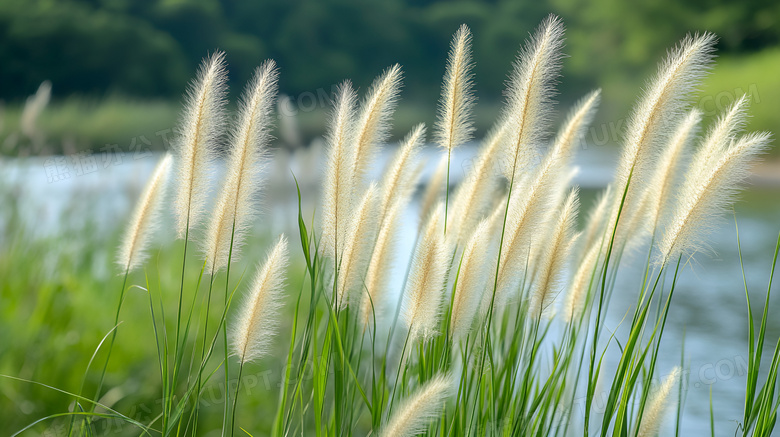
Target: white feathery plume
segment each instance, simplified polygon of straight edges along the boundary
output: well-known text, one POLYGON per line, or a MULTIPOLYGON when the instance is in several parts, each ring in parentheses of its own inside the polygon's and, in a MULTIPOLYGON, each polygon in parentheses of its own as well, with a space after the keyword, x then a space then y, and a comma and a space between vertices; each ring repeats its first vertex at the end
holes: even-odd
POLYGON ((248 294, 239 311, 237 322, 232 333, 232 344, 233 354, 238 357, 242 364, 259 358, 264 354, 268 352, 273 338, 276 334, 281 310, 285 283, 285 272, 288 262, 288 249, 286 236, 282 235, 268 255, 264 263, 257 273, 253 281, 248 294))
POLYGON ((354 174, 353 189, 358 190, 366 171, 371 164, 379 144, 386 140, 390 126, 390 121, 396 106, 398 95, 400 91, 402 74, 401 67, 396 64, 389 68, 373 82, 367 95, 361 105, 360 112, 355 129, 354 146, 354 154, 352 162, 352 173, 354 174))
MULTIPOLYGON (((563 168, 569 172, 558 175, 551 185, 549 194, 546 201, 546 205, 539 205, 533 208, 540 207, 544 209, 540 226, 538 228, 543 235, 548 235, 548 231, 554 227, 558 220, 560 212, 560 207, 569 193, 570 183, 579 171, 579 167, 563 168)), ((527 264, 530 272, 535 272, 538 266, 539 259, 546 249, 547 241, 537 236, 532 236, 528 256, 527 264)))
POLYGON ((488 284, 488 279, 495 264, 488 261, 493 258, 484 252, 489 251, 491 235, 491 223, 487 220, 482 220, 469 240, 463 253, 453 299, 450 328, 454 338, 461 338, 470 330, 488 284))
POLYGON ((720 212, 732 203, 742 181, 748 176, 750 166, 760 153, 765 150, 770 141, 770 135, 766 133, 751 133, 733 141, 718 160, 713 162, 701 157, 709 155, 710 151, 703 149, 698 151, 691 164, 691 169, 679 191, 670 221, 659 243, 660 262, 663 266, 670 260, 682 255, 689 256, 705 247, 702 240, 713 230, 714 222, 720 212))
POLYGON ((352 212, 354 198, 352 186, 355 175, 352 166, 355 152, 352 143, 354 136, 354 124, 356 95, 349 82, 344 82, 338 90, 327 137, 328 149, 328 154, 323 186, 322 227, 322 233, 320 246, 323 254, 329 257, 340 256, 346 237, 347 228, 352 212))
POLYGON ((208 167, 216 152, 216 144, 222 134, 225 123, 225 110, 227 82, 223 52, 215 52, 212 56, 204 61, 199 70, 196 80, 189 85, 185 100, 185 107, 180 126, 180 137, 174 142, 176 159, 177 187, 173 201, 175 212, 176 230, 178 238, 184 238, 190 230, 199 223, 204 209, 208 186, 208 167))
POLYGON ((412 437, 424 432, 428 425, 439 417, 445 406, 446 401, 449 396, 453 382, 451 375, 439 375, 426 383, 408 398, 389 419, 387 424, 383 427, 379 435, 383 437, 412 437))
POLYGON ((395 202, 406 203, 413 193, 419 176, 416 167, 420 149, 425 140, 425 124, 417 124, 402 142, 392 161, 388 166, 382 183, 380 212, 383 222, 395 202))
POLYGON ((640 423, 639 429, 636 435, 638 437, 653 437, 657 435, 665 415, 674 404, 669 398, 676 383, 679 379, 681 374, 680 366, 676 366, 666 378, 662 384, 652 396, 644 409, 640 423))
POLYGON ((531 149, 540 143, 549 126, 553 103, 551 99, 555 92, 553 85, 560 71, 562 54, 561 49, 563 45, 563 24, 559 18, 551 15, 539 27, 532 37, 521 50, 515 63, 508 83, 506 111, 503 117, 507 127, 506 149, 502 155, 505 162, 502 167, 511 183, 520 175, 520 168, 528 164, 521 158, 531 149))
POLYGON ((483 141, 478 155, 473 166, 469 170, 455 192, 448 220, 448 234, 454 236, 457 241, 465 241, 489 208, 493 200, 498 181, 497 166, 497 152, 506 131, 506 124, 498 124, 487 136, 483 141))
POLYGON ((586 246, 587 250, 585 255, 576 267, 575 272, 572 278, 563 306, 563 310, 561 314, 564 322, 569 323, 580 317, 584 308, 591 285, 598 282, 598 272, 597 267, 604 244, 595 238, 590 246, 586 246))
MULTIPOLYGON (((717 120, 704 137, 691 165, 690 171, 706 171, 709 165, 717 161, 723 154, 728 147, 744 129, 748 116, 747 111, 749 103, 747 96, 743 95, 732 104, 717 120)), ((694 176, 697 177, 704 177, 701 173, 694 176)))
POLYGON ((702 115, 700 111, 692 108, 680 123, 661 155, 655 172, 650 180, 649 186, 654 188, 648 191, 651 196, 650 213, 648 223, 653 230, 657 230, 660 220, 667 212, 669 201, 673 194, 673 190, 679 178, 677 176, 688 146, 696 134, 702 115))
POLYGON ((379 310, 383 305, 387 290, 393 263, 395 259, 395 245, 401 223, 400 219, 406 202, 394 202, 384 218, 377 237, 366 275, 365 284, 368 297, 362 300, 361 309, 361 318, 366 326, 371 323, 375 314, 379 314, 379 310))
POLYGON ((711 64, 716 37, 710 33, 695 36, 686 36, 668 55, 656 75, 647 87, 628 121, 622 153, 616 171, 613 210, 610 219, 610 225, 614 224, 623 195, 630 180, 621 217, 621 222, 628 222, 632 214, 638 214, 642 200, 641 191, 647 187, 647 178, 654 167, 658 153, 659 145, 667 142, 675 124, 683 113, 689 97, 694 92, 709 69, 711 64))
POLYGON ((146 249, 152 235, 158 226, 160 209, 162 202, 165 197, 165 188, 172 161, 172 155, 166 154, 159 162, 138 201, 132 213, 129 224, 125 231, 118 253, 117 264, 127 272, 134 270, 143 264, 147 257, 146 249))
POLYGON ((413 255, 411 267, 404 295, 402 309, 403 319, 410 330, 410 340, 416 340, 421 337, 425 340, 433 336, 437 332, 444 294, 449 263, 449 253, 443 233, 443 222, 444 208, 443 203, 439 203, 426 224, 413 255))
POLYGON ((650 236, 655 237, 661 214, 672 196, 672 190, 677 181, 676 173, 684 156, 685 148, 693 135, 696 127, 701 118, 701 114, 695 109, 689 112, 680 123, 657 159, 658 161, 647 183, 647 188, 640 192, 631 212, 619 228, 615 240, 620 250, 631 249, 639 246, 650 236))
POLYGON ((530 244, 533 238, 544 225, 550 211, 556 207, 561 191, 568 182, 569 173, 566 169, 571 157, 573 146, 578 142, 592 117, 599 99, 599 92, 595 91, 583 99, 573 108, 541 166, 536 171, 527 187, 522 190, 513 190, 509 203, 498 278, 499 283, 497 292, 502 300, 508 298, 506 293, 517 286, 529 260, 530 244))
POLYGON ((585 226, 580 239, 581 245, 579 251, 581 253, 593 246, 604 236, 606 221, 609 213, 608 209, 611 205, 612 199, 612 192, 613 188, 612 184, 608 184, 604 191, 600 193, 593 207, 588 215, 585 226))
MULTIPOLYGON (((446 176, 445 189, 447 194, 443 227, 445 234, 447 229, 450 171, 450 160, 453 149, 469 140, 473 131, 471 112, 474 102, 474 97, 472 92, 471 57, 471 35, 467 26, 462 25, 453 37, 442 87, 442 92, 436 129, 436 143, 447 151, 446 160, 446 176)), ((423 210, 424 215, 428 212, 423 210)))
POLYGON ((442 87, 442 91, 436 128, 436 143, 450 153, 455 148, 469 140, 474 129, 472 122, 472 109, 474 105, 474 97, 472 89, 471 33, 465 24, 458 29, 452 40, 442 87))
POLYGON ((559 210, 558 216, 546 245, 543 250, 536 266, 535 276, 532 285, 530 294, 531 298, 530 311, 536 316, 541 316, 563 288, 563 278, 565 267, 569 260, 569 255, 576 239, 575 232, 575 224, 579 206, 578 191, 575 187, 570 193, 559 210))
MULTIPOLYGON (((542 163, 543 168, 550 168, 540 173, 546 177, 556 177, 557 193, 558 200, 562 200, 565 195, 566 189, 580 168, 569 168, 577 147, 582 144, 584 135, 592 121, 600 101, 600 95, 601 91, 598 89, 591 92, 579 100, 570 110, 554 140, 548 155, 542 163)), ((557 206, 559 201, 552 204, 557 206)))
POLYGON ((446 172, 448 164, 447 156, 445 155, 440 160, 434 172, 429 179, 421 198, 420 205, 420 229, 425 224, 432 213, 434 208, 440 200, 445 189, 446 179, 446 172))
POLYGON ((506 215, 507 194, 503 194, 499 196, 499 200, 496 202, 487 218, 487 219, 491 224, 491 234, 500 235, 503 229, 504 219, 506 215))
POLYGON ((379 217, 377 207, 377 189, 375 183, 371 183, 358 205, 353 216, 347 232, 343 255, 339 259, 337 294, 337 305, 340 310, 349 305, 357 305, 362 295, 364 277, 370 261, 379 222, 379 217))
POLYGON ((575 147, 581 144, 584 135, 588 127, 592 121, 600 101, 601 90, 597 89, 589 93, 583 97, 571 108, 554 141, 550 154, 561 160, 568 164, 574 153, 575 147))
POLYGON ((230 149, 226 164, 226 177, 217 199, 216 207, 206 231, 204 242, 204 251, 206 258, 206 271, 216 272, 227 266, 229 259, 235 261, 244 241, 245 234, 251 226, 251 220, 257 210, 256 206, 262 185, 260 176, 270 137, 270 130, 273 119, 274 100, 276 95, 278 72, 274 62, 269 60, 257 69, 246 89, 240 103, 237 121, 230 135, 230 149))

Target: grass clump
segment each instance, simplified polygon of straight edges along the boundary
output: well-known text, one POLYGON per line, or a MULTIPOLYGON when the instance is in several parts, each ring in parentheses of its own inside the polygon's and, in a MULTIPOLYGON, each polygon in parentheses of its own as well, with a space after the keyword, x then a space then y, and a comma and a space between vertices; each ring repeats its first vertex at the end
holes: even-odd
MULTIPOLYGON (((581 231, 576 226, 580 208, 578 188, 571 188, 571 158, 599 103, 599 91, 591 92, 572 108, 557 134, 552 133, 554 95, 563 56, 564 28, 559 18, 547 18, 521 49, 507 83, 505 109, 481 147, 475 165, 458 188, 449 187, 450 152, 471 134, 470 31, 462 26, 455 35, 446 71, 436 135, 442 153, 437 173, 425 193, 415 246, 402 281, 390 281, 396 235, 417 230, 404 216, 419 175, 419 150, 426 132, 421 124, 412 130, 379 180, 371 180, 369 169, 388 132, 401 85, 401 66, 393 65, 378 77, 361 101, 348 81, 340 86, 330 125, 321 213, 307 220, 298 208, 299 247, 306 265, 288 269, 288 237, 280 236, 253 280, 247 285, 238 259, 256 212, 257 195, 264 187, 257 173, 265 164, 277 74, 272 61, 259 68, 245 93, 237 118, 225 119, 225 66, 220 52, 206 60, 189 93, 173 158, 175 222, 170 231, 181 240, 176 266, 127 261, 122 291, 137 289, 147 298, 159 374, 161 403, 144 423, 106 405, 101 374, 94 396, 82 389, 70 395, 74 409, 45 417, 43 421, 69 416, 68 434, 94 434, 96 425, 107 418, 122 420, 144 435, 198 435, 212 430, 208 418, 219 417, 222 436, 244 432, 241 389, 246 365, 271 359, 284 362, 274 410, 265 410, 259 430, 245 432, 278 435, 656 435, 671 404, 680 373, 675 369, 658 388, 654 386, 668 313, 682 267, 703 248, 715 219, 730 206, 750 166, 771 140, 766 133, 743 133, 746 100, 738 100, 701 139, 695 135, 701 116, 690 108, 695 89, 710 68, 715 38, 712 34, 689 36, 671 51, 637 103, 629 123, 614 184, 603 193, 581 231), (636 305, 626 313, 627 335, 608 334, 605 319, 619 272, 636 248, 647 248, 642 274, 636 281, 636 305), (214 206, 208 205, 213 157, 224 147, 228 167, 214 206), (219 379, 226 396, 216 405, 204 405, 204 390, 219 379), (285 281, 301 285, 290 297, 292 317, 281 323, 285 281), (584 418, 570 414, 576 399, 584 398, 584 418), (613 369, 603 358, 617 352, 619 360, 613 369), (187 253, 192 242, 205 248, 202 254, 187 253), (388 290, 400 282, 400 303, 388 290), (529 159, 538 152, 545 156, 537 166, 529 159), (146 275, 135 274, 130 267, 143 266, 146 275), (684 168, 685 178, 676 179, 678 168, 684 168)), ((775 389, 780 353, 779 343, 762 387, 758 384, 769 299, 756 341, 750 324, 750 364, 744 417, 739 429, 745 435, 769 435, 774 427, 778 398, 775 389)), ((119 322, 105 334, 110 337, 104 368, 109 364, 119 322)), ((132 224, 130 236, 153 229, 132 224)), ((134 223, 144 223, 144 200, 134 223)))

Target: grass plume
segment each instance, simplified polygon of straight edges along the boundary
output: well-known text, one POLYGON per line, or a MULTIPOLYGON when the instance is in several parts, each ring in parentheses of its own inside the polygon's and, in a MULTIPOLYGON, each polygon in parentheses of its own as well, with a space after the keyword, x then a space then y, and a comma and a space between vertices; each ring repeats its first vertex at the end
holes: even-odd
POLYGON ((460 241, 465 241, 488 210, 494 198, 498 185, 498 177, 497 173, 498 163, 498 151, 506 132, 506 124, 495 126, 482 143, 474 164, 465 175, 463 180, 456 190, 452 204, 452 213, 449 218, 448 227, 451 236, 460 241))
POLYGON ((256 206, 262 185, 261 172, 269 141, 277 84, 278 72, 273 61, 267 61, 257 69, 242 98, 237 121, 230 136, 231 145, 226 164, 226 177, 217 199, 215 211, 207 228, 204 243, 204 251, 206 258, 206 270, 212 272, 219 271, 227 265, 229 259, 235 260, 243 243, 245 234, 251 226, 251 219, 256 211, 256 206))
POLYGON ((555 93, 553 85, 560 72, 562 55, 561 51, 563 44, 563 24, 559 18, 550 15, 539 27, 532 37, 519 53, 508 82, 506 109, 503 119, 507 126, 507 137, 503 154, 504 163, 502 167, 511 183, 516 175, 520 174, 520 168, 526 164, 522 158, 529 148, 538 146, 543 139, 550 122, 552 111, 552 97, 555 93))
POLYGON ((427 222, 413 254, 412 265, 404 295, 402 311, 403 319, 410 330, 410 339, 429 339, 438 332, 438 324, 442 309, 445 283, 447 274, 450 255, 442 232, 443 226, 444 205, 440 203, 434 210, 427 222))
POLYGON ((352 162, 352 172, 355 176, 353 188, 358 190, 366 171, 372 162, 379 144, 385 141, 389 132, 390 122, 396 106, 401 85, 402 73, 400 65, 396 64, 389 68, 374 81, 361 105, 355 128, 354 156, 352 162))
POLYGON ((337 94, 327 137, 328 153, 322 195, 322 238, 320 246, 323 253, 330 257, 341 253, 346 235, 347 225, 353 206, 353 181, 355 174, 352 165, 355 152, 353 147, 355 107, 357 97, 350 82, 345 82, 340 85, 337 94))
POLYGON ((383 223, 395 203, 406 203, 414 192, 419 174, 416 168, 420 150, 425 140, 425 124, 417 124, 402 142, 392 161, 388 165, 382 183, 380 212, 383 223))
MULTIPOLYGON (((696 36, 686 36, 668 55, 655 76, 649 83, 628 121, 623 147, 616 171, 614 186, 614 204, 611 223, 615 221, 617 213, 617 203, 623 195, 624 189, 628 189, 624 208, 629 216, 640 211, 641 193, 646 186, 649 175, 655 165, 660 145, 667 142, 677 120, 683 112, 689 98, 701 82, 711 65, 716 37, 712 34, 707 33, 696 36)), ((631 221, 628 216, 625 221, 631 221)))
POLYGON ((564 286, 562 277, 565 273, 565 268, 569 261, 569 255, 576 239, 575 234, 575 223, 579 207, 578 190, 574 188, 560 207, 555 224, 540 256, 531 291, 531 313, 540 316, 550 305, 564 286))
POLYGON ((190 229, 197 225, 201 220, 207 194, 209 165, 214 156, 225 125, 225 112, 227 81, 223 52, 215 52, 211 57, 204 61, 199 70, 197 78, 189 87, 186 95, 179 137, 175 144, 177 183, 174 199, 174 205, 176 224, 176 231, 179 238, 184 238, 190 229))
POLYGON ((124 271, 132 271, 141 266, 147 258, 146 250, 152 235, 158 226, 162 203, 165 197, 166 182, 170 171, 173 155, 165 154, 158 164, 132 212, 130 221, 124 235, 118 252, 117 263, 124 271))
POLYGON ((741 183, 747 176, 751 164, 768 145, 770 138, 769 133, 751 133, 733 141, 720 158, 714 162, 701 158, 711 152, 705 149, 699 150, 693 160, 692 167, 678 193, 670 222, 659 244, 660 261, 662 265, 682 254, 689 256, 705 247, 703 240, 713 231, 713 222, 722 211, 732 203, 741 183))
POLYGON ((672 394, 672 390, 680 377, 681 371, 679 367, 675 367, 652 396, 643 414, 639 429, 636 435, 638 437, 652 437, 657 435, 664 418, 665 413, 673 407, 673 403, 669 399, 672 394))
POLYGON ((480 306, 491 275, 491 263, 492 257, 486 256, 485 251, 490 248, 491 226, 489 220, 483 220, 479 224, 465 247, 460 265, 460 273, 454 291, 450 324, 450 329, 455 338, 462 338, 469 330, 480 306))
POLYGON ((391 205, 390 209, 385 216, 377 237, 369 263, 365 281, 367 296, 361 303, 361 319, 364 324, 370 324, 373 314, 378 313, 378 308, 382 307, 384 298, 390 281, 396 249, 395 245, 401 226, 402 213, 406 203, 396 202, 391 205))
POLYGON ((386 437, 411 437, 419 434, 425 430, 429 424, 439 416, 444 407, 452 381, 449 375, 440 375, 429 381, 409 397, 392 416, 382 430, 379 436, 386 437))
POLYGON ((232 353, 239 358, 241 363, 249 362, 259 358, 268 351, 272 340, 276 333, 282 305, 282 297, 284 290, 286 270, 289 259, 287 239, 283 234, 269 252, 264 263, 259 269, 251 285, 247 296, 240 308, 235 327, 232 333, 232 353))
POLYGON ((343 309, 348 305, 359 304, 362 294, 365 275, 370 261, 379 224, 378 197, 376 184, 372 183, 363 196, 357 207, 347 232, 343 255, 340 260, 337 289, 338 293, 336 302, 339 309, 343 309))

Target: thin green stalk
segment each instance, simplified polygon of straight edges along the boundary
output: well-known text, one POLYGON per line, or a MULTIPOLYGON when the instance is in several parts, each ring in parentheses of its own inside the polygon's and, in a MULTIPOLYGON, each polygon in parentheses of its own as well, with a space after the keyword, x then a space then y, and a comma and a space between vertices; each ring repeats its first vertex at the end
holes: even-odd
MULTIPOLYGON (((174 367, 168 393, 164 396, 165 401, 163 420, 164 425, 162 429, 167 430, 168 421, 173 401, 173 394, 178 374, 178 367, 176 364, 176 357, 178 357, 179 345, 179 337, 181 318, 186 265, 190 225, 190 211, 188 208, 186 224, 184 247, 180 285, 178 304, 177 323, 175 332, 174 355, 174 367)), ((191 202, 191 194, 190 199, 191 202)))
MULTIPOLYGON (((243 368, 245 363, 242 361, 239 366, 238 376, 234 398, 232 411, 231 426, 231 431, 230 436, 233 437, 234 433, 236 413, 237 406, 240 386, 243 368)), ((227 386, 226 391, 227 393, 227 386)))
POLYGON ((400 374, 401 370, 405 365, 407 359, 406 350, 410 336, 411 332, 411 326, 407 334, 402 350, 401 358, 399 360, 399 364, 394 381, 392 393, 390 401, 388 407, 388 411, 387 415, 390 416, 394 402, 395 397, 397 390, 398 381, 400 380, 400 374))
MULTIPOLYGON (((98 400, 101 392, 107 367, 110 359, 117 334, 118 329, 117 328, 119 321, 119 317, 123 302, 129 271, 127 267, 124 277, 115 315, 114 326, 115 327, 109 345, 107 355, 101 374, 95 396, 95 399, 98 400)), ((94 411, 94 403, 92 408, 94 411)))
MULTIPOLYGON (((223 418, 222 436, 225 436, 229 403, 229 351, 228 353, 229 345, 227 335, 227 323, 222 323, 222 329, 224 345, 224 358, 225 368, 224 366, 225 400, 223 418)), ((225 296, 224 301, 225 309, 225 313, 227 313, 229 306, 229 294, 230 275, 232 260, 232 256, 235 232, 235 213, 234 216, 231 234, 231 238, 228 256, 225 285, 225 296)))
MULTIPOLYGON (((212 269, 210 276, 206 305, 202 347, 201 356, 201 360, 200 358, 201 365, 205 365, 204 360, 206 352, 206 347, 208 327, 211 299, 214 281, 214 270, 212 269)), ((197 435, 198 420, 199 414, 200 400, 197 396, 193 410, 194 414, 193 431, 193 435, 197 435)), ((202 372, 198 372, 196 394, 201 393, 202 383, 202 372)))

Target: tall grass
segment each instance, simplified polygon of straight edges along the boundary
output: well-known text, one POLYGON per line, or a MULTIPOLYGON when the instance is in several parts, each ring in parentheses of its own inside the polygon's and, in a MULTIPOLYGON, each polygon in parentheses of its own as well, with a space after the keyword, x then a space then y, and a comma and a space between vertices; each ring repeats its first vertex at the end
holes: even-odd
MULTIPOLYGON (((134 235, 154 228, 146 225, 163 175, 154 176, 131 224, 120 260, 126 280, 119 295, 134 287, 147 295, 162 389, 159 413, 144 424, 106 404, 100 383, 94 396, 62 391, 76 400, 74 410, 42 418, 41 422, 71 415, 69 434, 93 435, 100 420, 117 419, 133 425, 141 435, 193 435, 204 433, 204 389, 218 378, 224 384, 221 435, 257 432, 243 428, 236 413, 246 398, 239 396, 245 366, 268 357, 278 344, 287 353, 270 358, 284 362, 275 411, 260 411, 272 435, 428 435, 655 436, 675 404, 677 369, 655 385, 668 314, 683 267, 704 248, 713 224, 732 203, 751 165, 770 140, 767 134, 741 132, 747 101, 740 100, 701 138, 695 135, 700 115, 690 108, 695 88, 710 67, 715 38, 711 34, 688 36, 668 54, 632 113, 616 178, 590 212, 583 230, 577 229, 578 189, 570 187, 572 158, 597 107, 600 92, 591 92, 572 108, 557 134, 553 132, 554 89, 563 56, 564 28, 558 17, 545 20, 521 49, 507 84, 505 109, 481 147, 475 165, 459 187, 450 187, 450 152, 469 138, 473 105, 469 30, 463 25, 455 35, 445 76, 436 141, 442 150, 439 168, 423 195, 419 225, 404 215, 420 174, 419 150, 426 134, 422 124, 412 130, 378 180, 370 180, 368 169, 387 135, 401 85, 401 68, 395 64, 379 76, 362 100, 347 81, 339 89, 330 126, 321 213, 304 218, 298 190, 298 242, 288 248, 287 237, 281 235, 251 282, 233 267, 255 219, 277 78, 273 62, 265 62, 247 88, 237 118, 224 121, 224 63, 219 53, 206 60, 189 93, 175 155, 174 233, 183 239, 181 270, 166 272, 142 256, 134 235), (619 272, 634 259, 644 260, 642 277, 636 278, 636 303, 625 316, 626 334, 608 334, 605 319, 619 272), (212 156, 225 148, 227 171, 213 206, 208 204, 212 156), (419 233, 410 258, 395 256, 398 232, 419 233), (291 308, 284 309, 283 283, 293 276, 302 285, 291 308), (297 247, 306 265, 288 268, 288 252, 297 247), (619 360, 614 369, 606 364, 605 355, 619 345, 619 360), (572 411, 576 399, 584 399, 584 418, 574 418, 572 411), (224 284, 224 299, 211 299, 216 284, 224 284), (187 254, 187 246, 197 243, 204 248, 200 255, 187 254), (289 331, 279 332, 279 320, 290 314, 289 331), (154 280, 156 275, 177 275, 179 282, 154 280), (407 274, 392 281, 388 272, 400 269, 407 274), (606 400, 597 416, 596 398, 606 400), (537 153, 544 155, 539 164, 530 159, 537 153), (644 248, 648 252, 639 257, 628 256, 644 248)), ((746 435, 769 435, 774 427, 779 399, 776 389, 780 352, 779 341, 765 379, 760 381, 772 276, 757 337, 750 313, 750 355, 744 417, 737 430, 746 435)), ((117 325, 107 328, 110 353, 117 325)))

